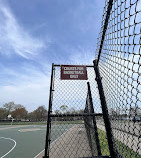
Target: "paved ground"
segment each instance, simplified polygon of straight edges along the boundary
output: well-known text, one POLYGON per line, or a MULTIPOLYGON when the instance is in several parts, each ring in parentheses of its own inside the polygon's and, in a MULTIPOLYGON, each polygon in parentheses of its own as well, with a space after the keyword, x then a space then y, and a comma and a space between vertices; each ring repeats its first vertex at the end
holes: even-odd
MULTIPOLYGON (((86 134, 86 129, 85 131, 84 125, 74 125, 74 126, 64 133, 63 133, 61 137, 60 137, 55 141, 51 144, 50 151, 50 158, 69 158, 88 157, 92 157, 86 134)), ((42 158, 43 154, 44 156, 44 151, 43 151, 36 157, 38 158, 42 158)))
MULTIPOLYGON (((0 126, 0 157, 3 158, 33 158, 37 156, 44 148, 46 131, 46 126, 42 125, 30 125, 12 126, 8 125, 10 126, 0 126)), ((54 141, 62 135, 65 131, 69 129, 74 125, 66 125, 68 126, 62 125, 53 125, 52 128, 52 142, 54 141), (59 132, 57 131, 58 129, 59 131, 59 132)))

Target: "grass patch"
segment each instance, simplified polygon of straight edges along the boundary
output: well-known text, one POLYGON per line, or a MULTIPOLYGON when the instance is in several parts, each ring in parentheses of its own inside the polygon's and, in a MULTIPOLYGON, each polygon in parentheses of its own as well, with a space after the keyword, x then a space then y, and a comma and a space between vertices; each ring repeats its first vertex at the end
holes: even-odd
MULTIPOLYGON (((127 146, 121 142, 117 140, 116 139, 116 144, 118 152, 121 153, 122 156, 126 158, 141 158, 141 154, 140 156, 139 154, 135 152, 127 146)), ((100 142, 101 150, 103 156, 110 155, 109 149, 108 146, 108 142, 106 138, 106 132, 102 131, 103 130, 98 129, 99 138, 100 142)))
POLYGON ((101 150, 103 156, 107 156, 111 154, 109 152, 108 143, 106 137, 106 133, 103 131, 99 129, 98 130, 99 138, 100 142, 101 150))
POLYGON ((123 153, 121 154, 126 158, 141 158, 141 154, 140 156, 139 154, 135 152, 127 146, 121 142, 117 140, 116 139, 116 143, 119 153, 123 153))

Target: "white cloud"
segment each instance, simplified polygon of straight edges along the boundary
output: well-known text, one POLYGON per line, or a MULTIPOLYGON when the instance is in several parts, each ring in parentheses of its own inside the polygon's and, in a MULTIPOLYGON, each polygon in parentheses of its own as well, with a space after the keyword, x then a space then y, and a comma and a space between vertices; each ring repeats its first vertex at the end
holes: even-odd
POLYGON ((84 64, 93 65, 94 55, 94 48, 85 49, 84 47, 80 46, 78 48, 74 49, 69 49, 70 53, 69 62, 73 64, 81 64, 79 65, 84 64))
POLYGON ((1 53, 5 53, 7 55, 12 54, 10 53, 14 52, 21 56, 25 58, 29 58, 33 55, 35 55, 39 53, 44 47, 45 49, 45 45, 43 41, 39 39, 37 39, 33 37, 24 29, 19 25, 17 21, 15 16, 12 13, 12 12, 9 7, 5 5, 0 3, 0 24, 1 22, 0 29, 0 37, 1 35, 0 42, 0 51, 1 53))
MULTIPOLYGON (((44 75, 44 74, 40 72, 35 70, 29 69, 29 74, 23 74, 13 72, 10 70, 9 70, 14 77, 15 75, 15 81, 14 79, 13 84, 3 85, 5 86, 0 86, 1 91, 0 92, 0 99, 2 103, 5 103, 10 101, 14 101, 15 103, 19 103, 25 105, 27 109, 27 110, 31 111, 35 109, 40 105, 48 105, 49 91, 50 80, 50 76, 44 75)), ((5 69, 5 72, 9 71, 7 70, 9 69, 5 69)))
MULTIPOLYGON (((50 68, 48 65, 41 62, 41 65, 38 60, 38 62, 42 68, 42 69, 47 70, 43 73, 38 69, 37 71, 37 66, 33 66, 32 64, 28 63, 21 63, 18 68, 14 68, 2 65, 1 63, 0 67, 1 69, 0 76, 2 83, 0 86, 1 91, 0 92, 0 103, 1 107, 4 103, 11 101, 22 104, 26 106, 27 110, 31 111, 37 108, 37 106, 42 105, 40 104, 48 105, 48 97, 50 78, 50 68)), ((37 59, 36 55, 43 52, 41 51, 46 48, 44 41, 41 40, 36 38, 31 35, 20 25, 19 24, 16 18, 6 3, 0 1, 0 53, 4 54, 6 56, 14 56, 14 52, 15 53, 26 59, 37 59)))

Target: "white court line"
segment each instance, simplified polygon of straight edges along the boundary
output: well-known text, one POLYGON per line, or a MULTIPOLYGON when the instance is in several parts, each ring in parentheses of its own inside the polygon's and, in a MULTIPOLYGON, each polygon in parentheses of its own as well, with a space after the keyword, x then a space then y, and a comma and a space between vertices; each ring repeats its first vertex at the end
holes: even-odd
POLYGON ((19 128, 31 127, 35 125, 11 125, 13 126, 10 125, 5 127, 0 128, 0 130, 12 129, 19 128))
POLYGON ((1 157, 0 158, 3 158, 11 152, 16 146, 16 141, 15 140, 10 138, 0 137, 0 139, 7 139, 13 141, 15 143, 13 147, 10 149, 12 150, 10 150, 5 154, 1 157))
POLYGON ((44 149, 39 153, 33 158, 37 158, 45 149, 44 149))
MULTIPOLYGON (((50 144, 51 145, 52 145, 60 138, 66 133, 70 130, 70 128, 65 132, 63 134, 50 144)), ((33 158, 37 158, 45 149, 44 149, 39 153, 33 158)), ((73 128, 73 127, 72 126, 72 128, 73 128)))

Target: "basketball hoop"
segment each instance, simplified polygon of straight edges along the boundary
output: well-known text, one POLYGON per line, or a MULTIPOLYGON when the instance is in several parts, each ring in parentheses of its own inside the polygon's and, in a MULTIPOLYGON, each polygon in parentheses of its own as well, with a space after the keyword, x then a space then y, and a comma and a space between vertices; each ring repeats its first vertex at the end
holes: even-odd
POLYGON ((7 117, 8 117, 9 120, 11 117, 12 117, 10 113, 7 117))
POLYGON ((11 119, 11 126, 13 123, 14 119, 10 113, 7 117, 9 118, 7 119, 11 119))

